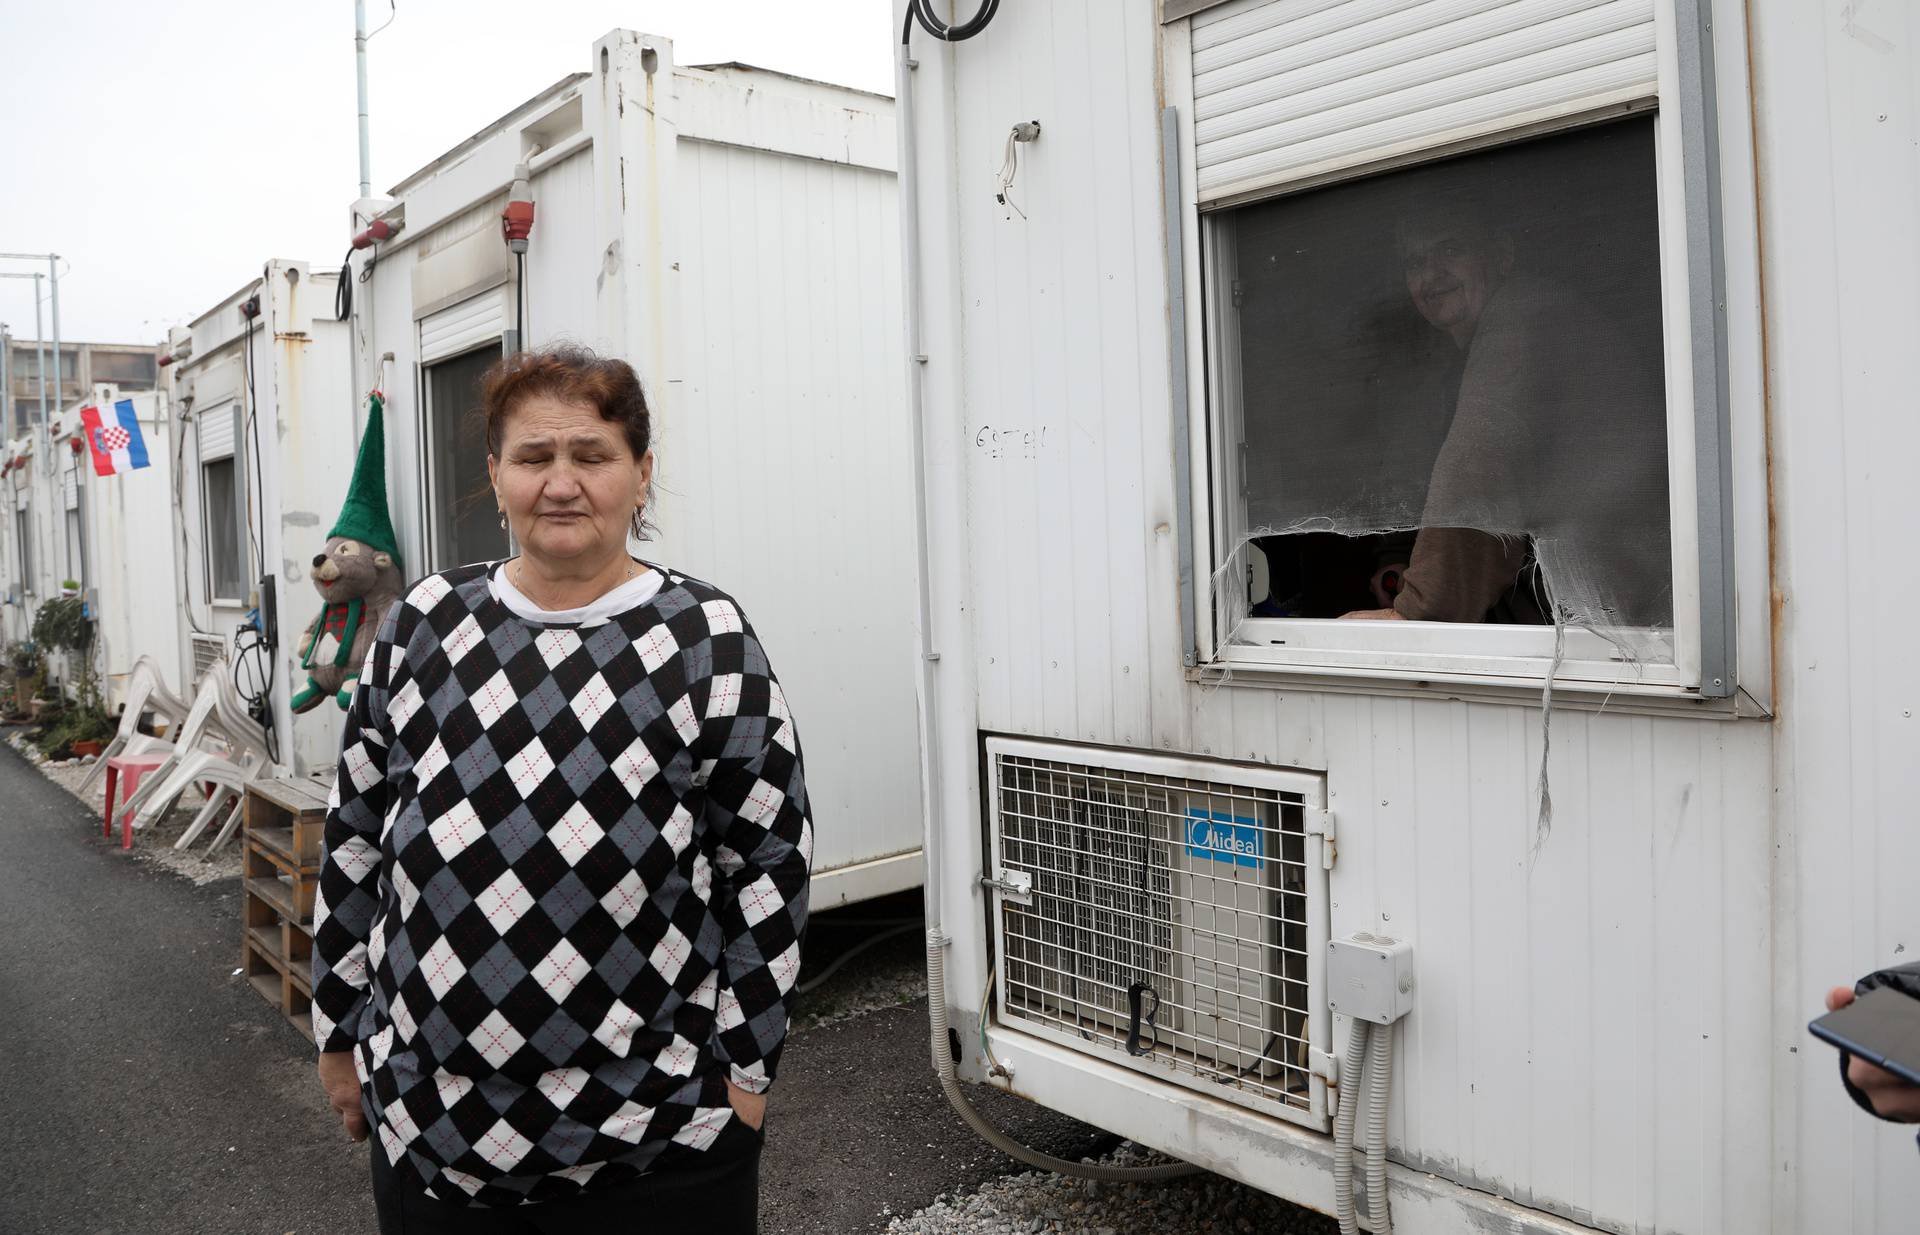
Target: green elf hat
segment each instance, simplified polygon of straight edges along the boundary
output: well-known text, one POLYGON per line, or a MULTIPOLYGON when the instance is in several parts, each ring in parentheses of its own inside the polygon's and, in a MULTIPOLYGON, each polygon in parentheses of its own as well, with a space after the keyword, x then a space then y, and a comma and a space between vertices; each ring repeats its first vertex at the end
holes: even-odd
POLYGON ((398 561, 397 539, 391 523, 387 503, 384 442, 384 398, 376 390, 370 397, 369 412, 347 496, 340 515, 327 537, 349 538, 390 554, 398 561))

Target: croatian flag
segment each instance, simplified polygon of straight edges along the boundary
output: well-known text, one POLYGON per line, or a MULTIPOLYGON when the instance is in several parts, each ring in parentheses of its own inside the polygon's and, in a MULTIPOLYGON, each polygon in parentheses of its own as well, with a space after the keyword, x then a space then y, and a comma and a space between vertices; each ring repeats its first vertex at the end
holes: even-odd
POLYGON ((96 473, 102 477, 149 466, 150 460, 131 399, 121 399, 113 405, 113 421, 105 422, 100 408, 93 406, 83 407, 80 413, 96 473))

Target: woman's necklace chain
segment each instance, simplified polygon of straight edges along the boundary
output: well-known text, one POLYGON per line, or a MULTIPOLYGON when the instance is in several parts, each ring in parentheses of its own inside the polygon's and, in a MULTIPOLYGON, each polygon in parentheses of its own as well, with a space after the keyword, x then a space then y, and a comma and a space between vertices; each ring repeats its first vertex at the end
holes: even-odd
MULTIPOLYGON (((521 558, 515 558, 512 564, 513 581, 520 592, 532 599, 543 609, 550 608, 533 597, 531 592, 525 585, 521 558)), ((627 563, 627 572, 621 581, 613 586, 618 587, 637 576, 636 563, 629 557, 627 563)), ((569 608, 576 608, 580 606, 565 606, 569 608)))

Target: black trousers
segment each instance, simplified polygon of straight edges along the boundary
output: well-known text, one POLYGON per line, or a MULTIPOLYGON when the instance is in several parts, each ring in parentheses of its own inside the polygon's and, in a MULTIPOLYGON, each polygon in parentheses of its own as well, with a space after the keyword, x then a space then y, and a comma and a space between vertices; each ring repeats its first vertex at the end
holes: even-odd
POLYGON ((375 1206, 381 1235, 648 1235, 693 1232, 703 1235, 756 1235, 761 1135, 736 1118, 730 1121, 699 1164, 689 1168, 643 1175, 632 1183, 561 1200, 503 1208, 473 1207, 436 1199, 391 1168, 376 1138, 370 1149, 375 1206))

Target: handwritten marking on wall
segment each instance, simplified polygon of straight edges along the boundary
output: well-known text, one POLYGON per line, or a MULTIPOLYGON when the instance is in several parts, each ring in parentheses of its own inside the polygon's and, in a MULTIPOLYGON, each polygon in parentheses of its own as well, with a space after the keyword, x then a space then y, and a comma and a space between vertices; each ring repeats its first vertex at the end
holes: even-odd
POLYGON ((989 459, 1036 460, 1040 451, 1047 448, 1051 425, 1042 425, 1035 427, 982 425, 973 436, 974 447, 989 459))

